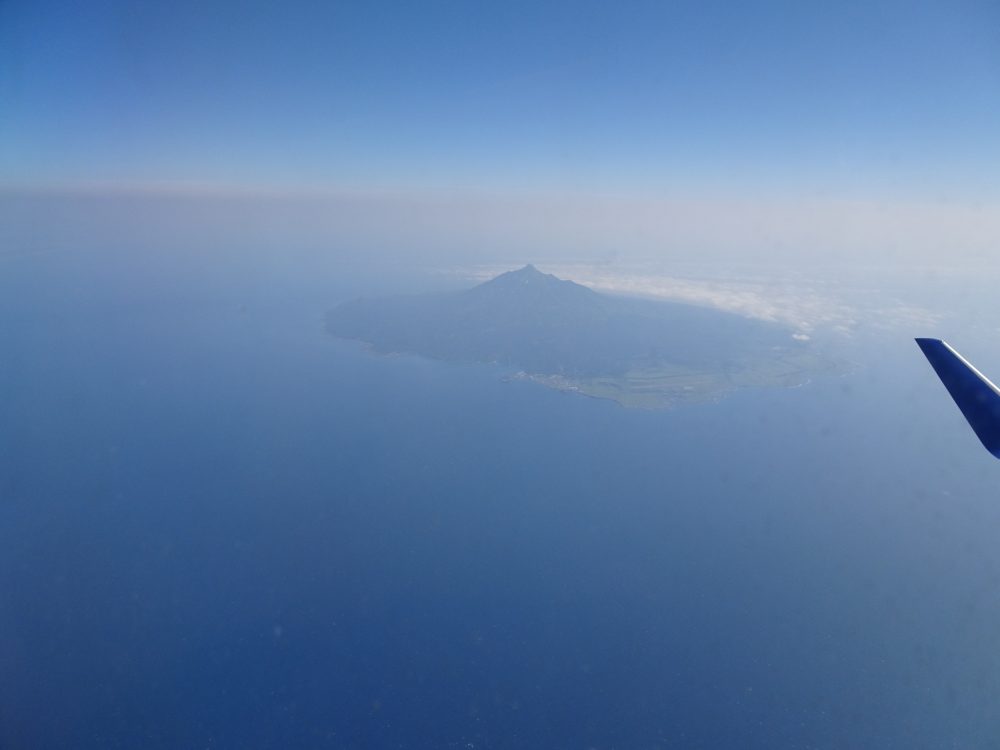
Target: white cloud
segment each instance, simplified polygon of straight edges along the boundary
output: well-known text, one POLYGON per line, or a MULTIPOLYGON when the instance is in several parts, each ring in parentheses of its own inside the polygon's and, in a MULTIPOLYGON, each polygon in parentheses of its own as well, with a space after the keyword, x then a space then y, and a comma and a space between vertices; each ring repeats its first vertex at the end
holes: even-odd
MULTIPOLYGON (((806 278, 799 275, 758 276, 748 280, 734 273, 732 278, 716 276, 711 278, 673 275, 648 265, 642 267, 614 266, 583 263, 541 265, 541 270, 572 280, 601 292, 666 300, 704 306, 756 319, 783 324, 794 329, 793 338, 802 341, 810 340, 817 331, 824 331, 847 335, 858 329, 863 321, 879 328, 904 327, 925 330, 932 328, 940 319, 940 315, 915 305, 890 298, 871 289, 849 289, 831 282, 806 278)), ((483 281, 513 267, 491 265, 451 269, 471 281, 483 281)))

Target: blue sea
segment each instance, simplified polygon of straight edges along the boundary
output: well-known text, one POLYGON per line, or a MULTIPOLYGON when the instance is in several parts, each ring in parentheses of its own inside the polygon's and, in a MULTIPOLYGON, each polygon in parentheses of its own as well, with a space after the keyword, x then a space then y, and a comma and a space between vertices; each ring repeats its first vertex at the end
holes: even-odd
POLYGON ((420 273, 331 266, 318 276, 189 252, 183 262, 140 253, 54 252, 12 254, 0 260, 0 743, 2 750, 143 748, 696 749, 990 748, 1000 743, 1000 465, 978 446, 910 338, 925 331, 869 331, 842 345, 856 368, 795 389, 744 390, 722 401, 659 412, 636 411, 522 382, 505 382, 494 368, 377 355, 323 334, 322 313, 344 298, 427 285, 420 273))

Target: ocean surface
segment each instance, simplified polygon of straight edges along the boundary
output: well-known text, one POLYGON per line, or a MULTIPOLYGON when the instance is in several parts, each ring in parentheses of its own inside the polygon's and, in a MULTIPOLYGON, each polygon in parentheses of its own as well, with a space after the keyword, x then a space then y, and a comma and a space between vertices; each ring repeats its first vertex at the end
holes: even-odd
POLYGON ((5 256, 0 265, 0 748, 7 750, 142 748, 546 748, 645 750, 656 748, 988 748, 1000 741, 1000 467, 980 448, 910 340, 924 331, 868 332, 849 343, 856 370, 793 389, 745 390, 723 401, 660 412, 635 411, 523 382, 503 382, 497 369, 372 354, 323 334, 322 313, 347 297, 419 282, 353 268, 319 277, 278 273, 276 267, 145 258, 140 255, 54 252, 5 256))

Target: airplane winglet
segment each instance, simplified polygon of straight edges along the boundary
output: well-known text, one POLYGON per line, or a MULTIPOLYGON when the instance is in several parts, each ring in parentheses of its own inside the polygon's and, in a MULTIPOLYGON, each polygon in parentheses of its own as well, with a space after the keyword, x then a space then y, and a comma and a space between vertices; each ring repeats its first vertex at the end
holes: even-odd
POLYGON ((1000 390, 988 379, 944 341, 930 338, 917 338, 916 342, 925 355, 977 436, 988 451, 1000 459, 1000 390))

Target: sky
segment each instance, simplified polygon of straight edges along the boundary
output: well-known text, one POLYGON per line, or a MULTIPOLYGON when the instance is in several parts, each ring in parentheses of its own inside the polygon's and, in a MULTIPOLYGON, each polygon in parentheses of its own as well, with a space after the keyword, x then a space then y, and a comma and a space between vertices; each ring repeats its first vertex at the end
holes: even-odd
POLYGON ((478 237, 503 225, 512 198, 558 216, 566 229, 600 202, 603 228, 611 235, 626 228, 655 244, 664 228, 635 229, 651 211, 700 218, 698 226, 682 227, 675 245, 704 229, 706 245, 731 244, 755 232, 772 245, 805 245, 833 233, 865 236, 856 249, 921 242, 939 251, 957 224, 974 239, 958 243, 980 256, 997 240, 1000 177, 1000 5, 988 2, 462 2, 172 2, 0 0, 0 185, 9 190, 169 190, 301 196, 303 192, 370 197, 435 213, 435 201, 480 197, 478 237), (733 211, 744 219, 720 236, 709 217, 733 211), (584 196, 566 211, 566 196, 584 196))

